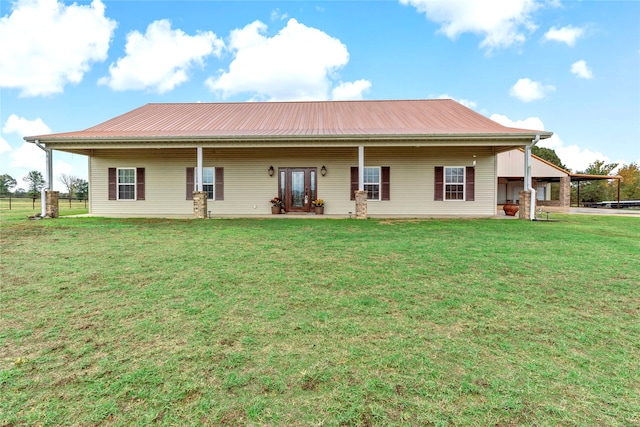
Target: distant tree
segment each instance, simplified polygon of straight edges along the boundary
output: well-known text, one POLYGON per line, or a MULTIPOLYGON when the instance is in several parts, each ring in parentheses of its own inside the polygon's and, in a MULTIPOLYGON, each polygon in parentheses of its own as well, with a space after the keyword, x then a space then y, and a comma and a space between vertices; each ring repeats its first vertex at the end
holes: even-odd
POLYGON ((76 183, 76 193, 75 193, 78 199, 83 200, 87 199, 88 197, 88 193, 89 189, 88 187, 88 183, 86 180, 79 178, 76 183))
MULTIPOLYGON (((580 184, 580 202, 598 202, 606 200, 613 200, 617 198, 617 196, 612 185, 605 180, 594 180, 592 181, 585 181, 580 184)), ((583 171, 578 172, 579 174, 598 175, 608 176, 619 165, 616 163, 610 163, 608 164, 601 160, 597 160, 592 163, 583 171)), ((575 196, 577 200, 577 191, 575 187, 572 190, 572 196, 575 191, 575 196)))
POLYGON ((537 146, 533 146, 531 152, 535 155, 565 170, 569 170, 562 162, 557 154, 553 149, 542 147, 537 146))
POLYGON ((22 197, 26 195, 26 191, 22 188, 17 188, 13 193, 14 196, 18 197, 22 197))
POLYGON ((15 179, 14 178, 7 174, 4 174, 0 175, 0 195, 8 195, 11 193, 11 189, 15 187, 16 187, 17 183, 15 179))
POLYGON ((41 172, 37 171, 30 171, 23 179, 24 182, 28 184, 28 193, 33 196, 34 195, 38 195, 45 186, 46 182, 43 177, 41 172))
POLYGON ((70 175, 64 174, 59 175, 59 181, 66 187, 69 198, 73 198, 77 192, 78 182, 80 178, 70 175))
MULTIPOLYGON (((621 200, 640 200, 640 167, 635 163, 630 163, 632 164, 622 166, 616 173, 622 177, 620 185, 620 194, 621 200)), ((617 188, 613 191, 617 192, 617 188)), ((617 184, 611 184, 616 186, 617 184)))

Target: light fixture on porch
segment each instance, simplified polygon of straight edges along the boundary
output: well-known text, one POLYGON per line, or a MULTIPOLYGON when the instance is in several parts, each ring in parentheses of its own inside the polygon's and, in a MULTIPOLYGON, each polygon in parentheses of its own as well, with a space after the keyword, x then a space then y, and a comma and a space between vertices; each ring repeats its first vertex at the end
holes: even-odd
POLYGON ((324 176, 326 175, 327 171, 326 167, 323 165, 321 168, 321 175, 324 176))
POLYGON ((272 177, 274 174, 274 167, 272 166, 270 166, 268 170, 269 177, 270 176, 272 177))

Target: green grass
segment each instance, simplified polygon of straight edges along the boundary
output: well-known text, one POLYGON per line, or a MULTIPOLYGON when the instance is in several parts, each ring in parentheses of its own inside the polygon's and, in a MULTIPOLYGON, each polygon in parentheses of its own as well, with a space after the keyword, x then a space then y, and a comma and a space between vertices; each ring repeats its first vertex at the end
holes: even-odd
MULTIPOLYGON (((41 202, 39 197, 34 201, 29 198, 14 198, 0 197, 0 220, 6 224, 8 222, 21 221, 26 218, 37 215, 41 213, 41 202)), ((84 214, 88 213, 88 201, 72 200, 70 204, 68 199, 59 199, 59 215, 64 216, 84 214)))
POLYGON ((92 218, 27 221, 26 216, 1 210, 0 425, 441 425, 630 426, 640 424, 640 221, 636 218, 556 215, 563 221, 552 223, 498 220, 221 220, 123 220, 92 218))

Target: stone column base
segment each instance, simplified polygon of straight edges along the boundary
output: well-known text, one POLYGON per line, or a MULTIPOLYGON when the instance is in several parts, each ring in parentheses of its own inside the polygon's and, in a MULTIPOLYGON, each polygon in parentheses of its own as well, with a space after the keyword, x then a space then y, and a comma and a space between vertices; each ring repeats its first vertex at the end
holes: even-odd
POLYGON ((571 195, 571 178, 568 176, 560 178, 560 185, 559 196, 560 206, 568 208, 570 207, 571 195))
POLYGON ((367 219, 367 192, 363 190, 364 191, 356 190, 355 193, 356 210, 355 211, 356 215, 356 219, 367 219))
POLYGON ((194 217, 202 219, 207 218, 208 214, 207 209, 207 196, 208 196, 207 192, 203 192, 193 191, 193 207, 194 217))
POLYGON ((535 208, 535 200, 532 200, 531 194, 532 194, 530 190, 524 190, 519 192, 519 219, 530 220, 530 211, 531 203, 534 203, 534 210, 535 208))
POLYGON ((57 218, 59 215, 59 191, 55 191, 45 190, 45 211, 46 217, 51 218, 57 218))

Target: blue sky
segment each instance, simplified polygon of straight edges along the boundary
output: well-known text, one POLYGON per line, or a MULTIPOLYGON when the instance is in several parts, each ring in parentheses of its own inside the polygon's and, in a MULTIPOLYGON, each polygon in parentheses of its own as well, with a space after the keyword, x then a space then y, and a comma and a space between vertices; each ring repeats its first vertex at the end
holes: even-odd
MULTIPOLYGON (((24 189, 23 177, 30 170, 45 170, 43 152, 22 140, 25 135, 81 130, 150 102, 211 102, 289 100, 453 98, 504 125, 554 131, 554 137, 540 144, 555 149, 564 164, 578 172, 594 161, 640 163, 640 1, 429 0, 371 1, 235 1, 112 1, 0 0, 0 172, 12 175, 24 189)), ((57 178, 62 173, 87 179, 86 157, 54 151, 54 188, 63 189, 57 178)))

